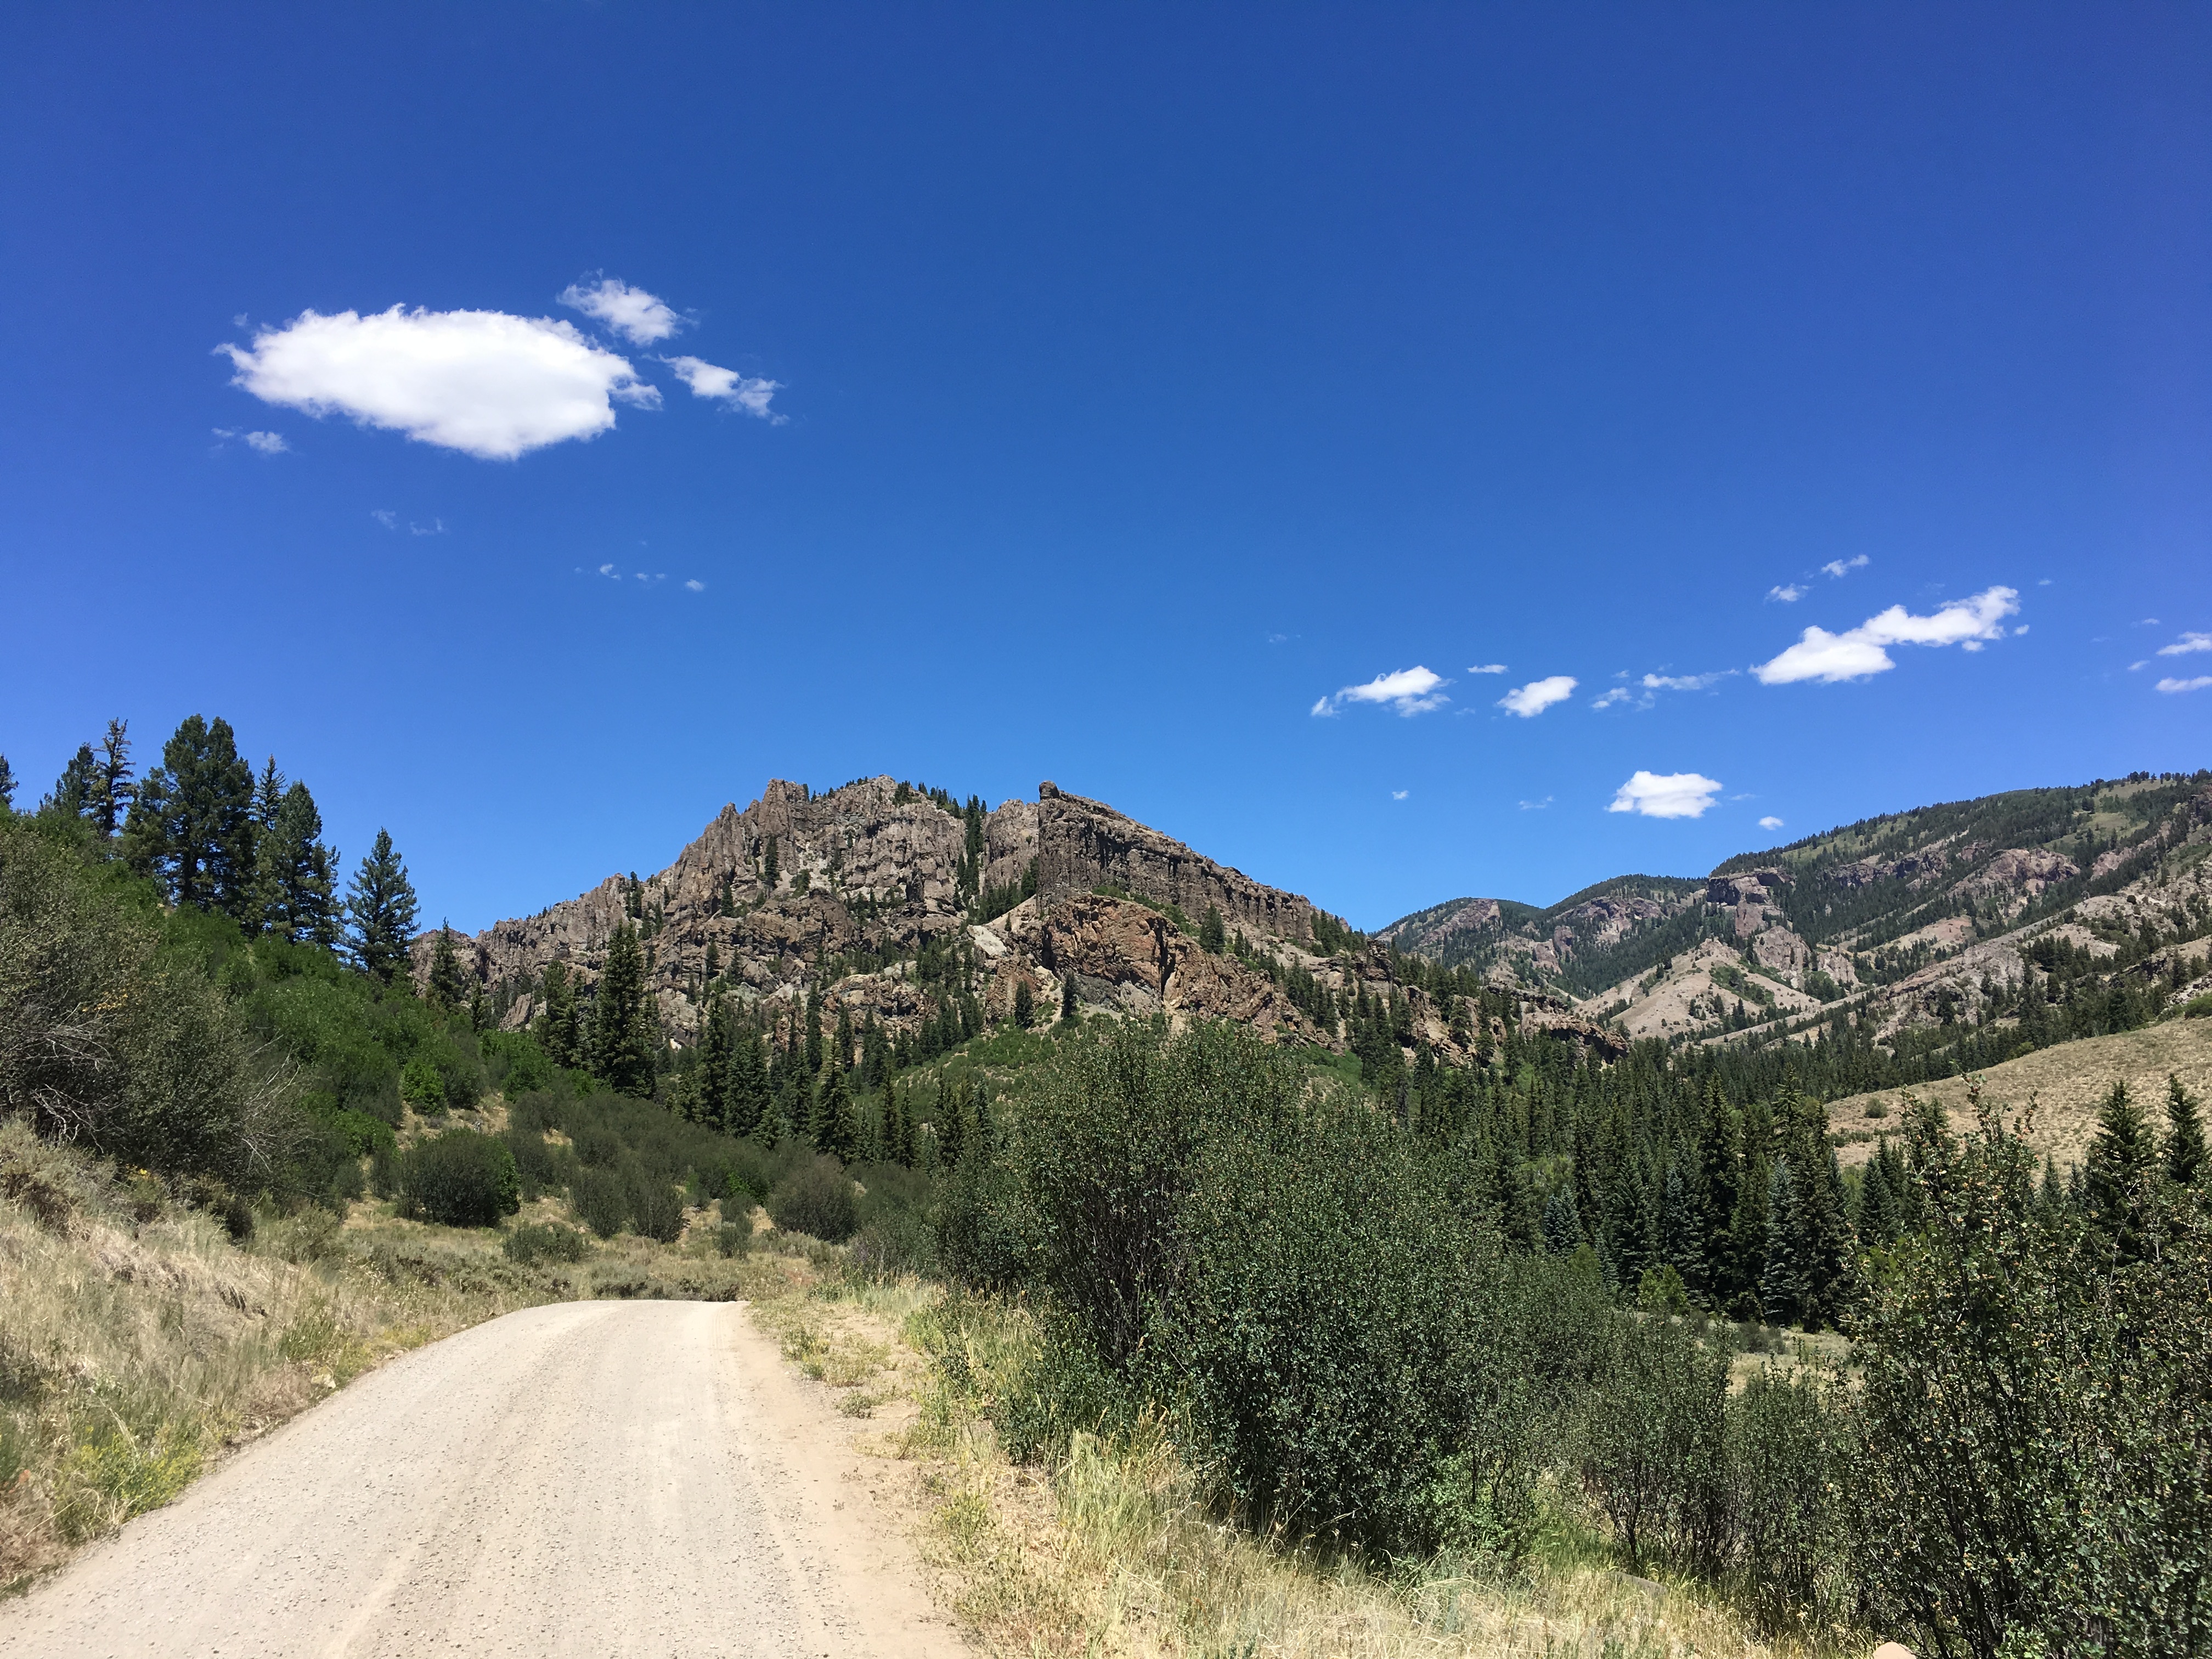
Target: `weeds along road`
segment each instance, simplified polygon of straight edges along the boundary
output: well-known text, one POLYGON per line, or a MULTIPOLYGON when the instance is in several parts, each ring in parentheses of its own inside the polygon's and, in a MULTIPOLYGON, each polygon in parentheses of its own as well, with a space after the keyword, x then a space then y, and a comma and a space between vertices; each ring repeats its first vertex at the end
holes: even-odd
POLYGON ((0 1653, 9 1659, 191 1656, 739 1656, 950 1655, 964 1651, 950 1624, 932 1610, 895 1522, 869 1497, 866 1471, 835 1416, 733 1304, 602 1301, 550 1306, 509 1315, 397 1359, 303 1414, 12 1604, 0 1604, 0 1653))

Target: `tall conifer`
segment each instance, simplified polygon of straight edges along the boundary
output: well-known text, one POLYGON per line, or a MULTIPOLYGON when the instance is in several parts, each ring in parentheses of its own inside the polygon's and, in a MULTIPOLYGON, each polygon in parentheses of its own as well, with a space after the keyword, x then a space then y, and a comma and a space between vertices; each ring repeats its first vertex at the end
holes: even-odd
POLYGON ((109 720, 96 764, 91 811, 95 828, 104 840, 118 834, 136 791, 126 720, 116 718, 109 720))
POLYGON ((645 1041, 647 992, 643 957, 635 930, 627 921, 618 924, 610 939, 594 1002, 591 1037, 591 1069, 609 1088, 642 1098, 651 1096, 655 1054, 645 1041))
POLYGON ((711 1000, 698 1044, 696 1092, 701 1121, 716 1128, 727 1127, 728 1093, 734 1047, 733 1027, 726 997, 718 994, 711 1000))
POLYGON ((2198 1183, 2205 1169, 2205 1141, 2197 1098, 2184 1087, 2177 1074, 2170 1074, 2166 1102, 2168 1128, 2162 1159, 2167 1179, 2180 1188, 2193 1188, 2198 1183))
POLYGON ((452 940, 450 927, 442 921, 434 946, 427 987, 430 1000, 449 1010, 460 1006, 465 994, 465 983, 452 940))
POLYGON ((395 850, 388 831, 380 828, 370 854, 361 861, 349 891, 347 947, 357 967, 387 984, 405 969, 416 915, 416 899, 403 861, 395 850))

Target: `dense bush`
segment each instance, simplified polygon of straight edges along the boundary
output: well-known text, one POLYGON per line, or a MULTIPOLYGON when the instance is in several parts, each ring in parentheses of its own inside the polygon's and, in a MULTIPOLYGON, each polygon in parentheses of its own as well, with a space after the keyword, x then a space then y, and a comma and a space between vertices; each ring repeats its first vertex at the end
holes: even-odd
POLYGON ((570 1207, 580 1220, 602 1238, 611 1238, 630 1223, 630 1186, 618 1170, 604 1165, 587 1165, 580 1169, 569 1186, 568 1197, 570 1207))
POLYGON ((502 1240, 502 1250, 510 1259, 524 1265, 533 1265, 547 1260, 574 1264, 583 1260, 591 1249, 586 1237, 574 1229, 556 1224, 530 1224, 511 1230, 502 1240))
POLYGON ((641 1236, 665 1243, 675 1242, 684 1233, 684 1207, 681 1192, 667 1180, 653 1176, 634 1164, 623 1172, 629 1188, 630 1224, 641 1236))
POLYGON ((835 1158, 818 1155, 797 1164, 780 1182, 770 1196, 766 1208, 778 1228, 785 1231, 806 1234, 830 1243, 842 1243, 852 1236, 857 1225, 857 1206, 853 1181, 835 1158))
POLYGON ((495 1225, 501 1216, 515 1212, 520 1206, 520 1184, 512 1153, 500 1139, 459 1127, 428 1139, 408 1150, 400 1161, 398 1188, 402 1214, 453 1226, 477 1227, 495 1225))

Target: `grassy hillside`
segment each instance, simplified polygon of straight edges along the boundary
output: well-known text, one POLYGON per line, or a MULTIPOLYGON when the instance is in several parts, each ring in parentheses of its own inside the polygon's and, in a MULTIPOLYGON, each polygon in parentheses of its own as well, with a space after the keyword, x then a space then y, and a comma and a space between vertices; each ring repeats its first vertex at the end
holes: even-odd
MULTIPOLYGON (((2212 1098, 2212 1018, 2168 1021, 2136 1031, 2079 1040, 2039 1050, 1978 1073, 1984 1096, 2015 1112, 2034 1105, 2034 1118, 2025 1133, 2031 1146, 2067 1167, 2080 1163, 2095 1130, 2097 1110, 2115 1083, 2124 1082, 2134 1097, 2154 1114, 2173 1074, 2194 1094, 2212 1098)), ((1842 1164, 1852 1167, 1866 1162, 1881 1136, 1902 1137, 1905 1117, 1901 1090, 1853 1095, 1830 1103, 1829 1116, 1842 1164)), ((1921 1084, 1910 1091, 1918 1098, 1940 1102, 1954 1129, 1964 1133, 1976 1121, 1968 1094, 1972 1079, 1961 1077, 1921 1084)))

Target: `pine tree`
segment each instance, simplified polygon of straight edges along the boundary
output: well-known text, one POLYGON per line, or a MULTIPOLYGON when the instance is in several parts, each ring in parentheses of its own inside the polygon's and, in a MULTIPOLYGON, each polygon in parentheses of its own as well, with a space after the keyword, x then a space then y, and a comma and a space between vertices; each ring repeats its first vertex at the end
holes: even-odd
POLYGON ((339 926, 335 884, 336 853, 319 841, 322 826, 318 809, 305 785, 295 781, 283 793, 270 823, 258 832, 252 914, 258 927, 292 942, 311 942, 330 947, 337 942, 339 926))
POLYGON ((442 921, 434 947, 427 988, 431 1000, 449 1010, 457 1008, 462 1002, 466 985, 452 941, 450 927, 442 921))
POLYGON ((472 1031, 481 1033, 491 1028, 493 1018, 489 1000, 482 981, 471 981, 467 1012, 467 1017, 472 1031))
POLYGON ((1662 1259, 1676 1271, 1686 1285, 1695 1289, 1707 1284, 1707 1264, 1702 1228, 1702 1209, 1691 1180, 1686 1177, 1681 1158, 1670 1158, 1666 1169, 1662 1204, 1662 1259))
POLYGON ((1546 1253, 1555 1255, 1570 1255, 1583 1243, 1579 1212, 1571 1184, 1563 1184, 1556 1188, 1547 1200, 1542 1213, 1541 1229, 1546 1253))
POLYGON ((380 828, 370 854, 362 860, 349 891, 347 948, 357 967, 387 984, 406 967, 416 915, 416 899, 403 861, 397 854, 387 830, 380 828))
POLYGON ((771 835, 767 841, 763 872, 763 878, 766 890, 772 895, 775 890, 779 879, 779 854, 778 837, 771 835))
POLYGON ((811 988, 805 997, 802 1057, 805 1073, 810 1079, 818 1076, 822 1067, 824 1054, 821 1026, 818 988, 811 988))
POLYGON ((2205 1165, 2205 1143, 2197 1101, 2182 1085, 2177 1074, 2169 1074, 2166 1108, 2168 1130, 2163 1151, 2166 1177, 2179 1188, 2195 1188, 2203 1173, 2205 1165))
POLYGON ((858 1161, 860 1152, 859 1124, 844 1066, 833 1063, 826 1067, 821 1093, 820 1114, 823 1127, 817 1146, 848 1165, 858 1161))
POLYGON ((835 1024, 834 1053, 832 1058, 834 1067, 842 1073, 849 1072, 853 1062, 854 1035, 848 1006, 841 999, 838 1003, 835 1024))
POLYGON ((2100 1108, 2098 1129, 2088 1147, 2083 1164, 2086 1207, 2091 1221, 2125 1260, 2139 1260, 2145 1250, 2150 1180, 2157 1167, 2157 1154, 2149 1129, 2130 1097, 2124 1080, 2116 1081, 2100 1108))
POLYGON ((948 1171, 957 1165, 964 1150, 959 1102, 952 1093, 947 1079, 940 1073, 932 1122, 934 1143, 934 1159, 938 1168, 948 1171))
POLYGON ((592 1072, 613 1090, 644 1099, 651 1097, 655 1058, 651 1046, 641 1040, 646 1028, 647 994, 643 957, 635 929, 626 921, 618 924, 610 939, 594 1002, 590 1047, 592 1072))
POLYGON ((1776 1158, 1770 1175, 1766 1249, 1759 1291, 1762 1320, 1770 1324, 1793 1324, 1799 1321, 1808 1292, 1807 1273, 1800 1255, 1802 1235, 1795 1186, 1788 1158, 1776 1158))
POLYGON ((1721 1090, 1717 1078, 1708 1080, 1698 1142, 1700 1209, 1706 1277, 1702 1285, 1692 1280, 1693 1287, 1704 1291, 1715 1308, 1726 1309, 1738 1294, 1751 1291, 1751 1284, 1737 1282, 1735 1251, 1731 1230, 1738 1206, 1741 1156, 1740 1121, 1721 1090))
POLYGON ((0 808, 10 811, 14 810, 14 795, 16 786, 15 776, 4 755, 0 755, 0 808))
POLYGON ((40 801, 40 812, 66 817, 84 817, 91 811, 98 764, 90 744, 82 744, 64 769, 50 793, 40 801))
POLYGON ((1072 1024, 1079 1023, 1080 1015, 1076 975, 1072 969, 1063 969, 1061 975, 1060 1018, 1062 1021, 1072 1024))
POLYGON ((184 720, 164 747, 162 765, 149 771, 137 789, 124 832, 125 857, 135 870, 161 880, 173 902, 224 911, 249 924, 252 873, 252 774, 237 753, 228 722, 193 714, 184 720))
POLYGON ((1028 981, 1024 978, 1017 981, 1012 1011, 1013 1022, 1018 1028, 1026 1030, 1032 1023, 1035 1012, 1034 1000, 1028 981))
POLYGON ((1198 940, 1201 949, 1211 954, 1219 954, 1224 950, 1226 943, 1225 925, 1221 913, 1217 905, 1209 902, 1201 918, 1199 928, 1198 940))
POLYGON ((565 1068, 581 1068, 583 1060, 574 984, 565 963, 556 960, 547 966, 543 978, 543 1001, 537 1028, 539 1042, 555 1065, 565 1068))
POLYGON ((749 1136, 760 1128, 769 1108, 765 1039, 757 1033, 746 1033, 737 1038, 732 1057, 729 1079, 726 1095, 726 1130, 735 1136, 749 1136))
POLYGON ((255 784, 250 815, 258 836, 266 833, 273 825, 287 787, 287 781, 277 767, 272 755, 266 758, 264 769, 255 784))
POLYGON ((135 793, 126 721, 118 718, 109 720, 96 766, 90 812, 97 830, 103 839, 112 838, 118 832, 135 793))
POLYGON ((697 1100, 701 1121, 719 1129, 727 1127, 728 1094, 734 1046, 733 1026, 726 998, 718 994, 711 1000, 697 1048, 697 1100))

